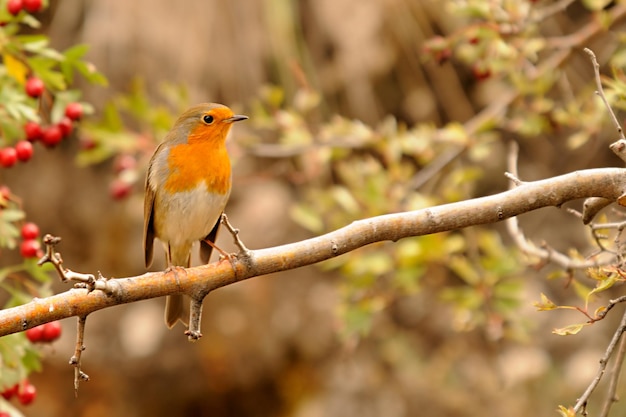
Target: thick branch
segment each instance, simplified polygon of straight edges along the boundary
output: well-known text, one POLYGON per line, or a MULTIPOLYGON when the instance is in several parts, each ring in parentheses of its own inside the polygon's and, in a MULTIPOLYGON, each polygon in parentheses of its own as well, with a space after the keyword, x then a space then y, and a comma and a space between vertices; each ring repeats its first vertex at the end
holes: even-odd
POLYGON ((345 227, 318 237, 277 247, 251 251, 248 257, 187 269, 184 274, 175 271, 150 273, 135 277, 110 280, 108 284, 112 293, 108 295, 99 290, 75 289, 43 299, 36 299, 24 305, 0 311, 0 336, 25 330, 43 323, 73 316, 85 316, 92 312, 115 305, 180 293, 192 295, 205 294, 214 289, 253 277, 292 269, 312 264, 338 256, 372 243, 389 240, 394 241, 407 237, 424 235, 464 228, 469 226, 493 223, 543 207, 558 206, 569 201, 583 198, 600 197, 613 201, 625 201, 622 197, 626 192, 626 169, 605 168, 579 171, 540 181, 523 183, 514 189, 490 196, 408 212, 390 214, 357 221, 345 227))

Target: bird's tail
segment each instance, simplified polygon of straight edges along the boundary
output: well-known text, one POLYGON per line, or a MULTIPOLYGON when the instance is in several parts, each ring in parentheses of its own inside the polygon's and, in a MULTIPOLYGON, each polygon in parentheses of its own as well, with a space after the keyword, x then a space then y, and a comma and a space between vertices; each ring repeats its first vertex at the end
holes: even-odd
POLYGON ((179 294, 171 295, 166 297, 165 317, 165 321, 168 328, 172 328, 177 322, 179 320, 186 325, 188 324, 188 320, 186 312, 184 295, 179 294))
MULTIPOLYGON (((166 296, 165 317, 165 322, 168 328, 172 328, 179 319, 183 324, 188 325, 188 303, 185 302, 185 297, 181 294, 166 296)), ((173 248, 167 245, 166 250, 167 250, 168 268, 179 267, 188 268, 190 265, 190 251, 191 247, 185 248, 173 248)))

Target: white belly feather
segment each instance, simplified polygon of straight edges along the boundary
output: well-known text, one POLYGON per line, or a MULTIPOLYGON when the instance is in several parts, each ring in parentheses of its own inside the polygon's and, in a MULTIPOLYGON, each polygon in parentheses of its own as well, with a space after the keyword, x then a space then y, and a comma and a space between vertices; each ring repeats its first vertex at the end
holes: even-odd
POLYGON ((197 188, 189 191, 178 193, 174 196, 170 195, 168 201, 164 201, 158 192, 155 199, 155 213, 166 213, 161 219, 154 217, 154 227, 156 236, 164 243, 168 242, 172 246, 190 245, 197 240, 203 239, 212 229, 218 220, 226 205, 229 195, 221 195, 214 193, 207 193, 205 184, 201 183, 197 188))

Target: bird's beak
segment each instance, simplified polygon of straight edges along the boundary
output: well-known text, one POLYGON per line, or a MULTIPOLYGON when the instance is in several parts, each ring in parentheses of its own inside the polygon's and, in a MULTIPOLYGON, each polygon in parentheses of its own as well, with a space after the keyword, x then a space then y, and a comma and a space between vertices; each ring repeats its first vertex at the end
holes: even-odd
POLYGON ((233 115, 232 117, 222 120, 227 123, 231 123, 234 122, 248 119, 250 117, 243 115, 233 115))

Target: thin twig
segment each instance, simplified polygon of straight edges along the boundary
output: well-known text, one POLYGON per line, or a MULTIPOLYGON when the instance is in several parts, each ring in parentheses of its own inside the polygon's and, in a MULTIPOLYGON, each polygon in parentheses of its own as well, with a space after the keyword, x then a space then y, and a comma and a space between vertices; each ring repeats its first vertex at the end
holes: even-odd
POLYGON ((578 400, 573 409, 576 414, 581 411, 586 404, 589 398, 601 380, 605 372, 607 364, 624 331, 626 331, 626 310, 620 324, 616 331, 603 356, 600 360, 600 364, 596 376, 578 400))
POLYGON ((47 234, 42 238, 46 249, 44 254, 37 264, 40 266, 46 263, 52 263, 56 270, 62 282, 74 281, 78 283, 77 285, 90 290, 101 290, 110 295, 114 293, 114 287, 111 286, 106 278, 99 274, 97 279, 93 274, 78 273, 63 267, 63 261, 60 253, 55 251, 57 245, 61 242, 61 238, 47 234))
POLYGON ((412 178, 410 180, 408 188, 418 190, 426 183, 445 167, 465 151, 468 147, 462 146, 463 147, 454 148, 442 153, 435 159, 421 170, 412 178))
POLYGON ((46 234, 43 239, 43 243, 45 244, 46 250, 42 258, 38 261, 38 265, 42 265, 46 263, 52 263, 54 266, 62 282, 65 282, 73 280, 85 283, 91 283, 95 281, 94 275, 77 273, 63 267, 63 262, 60 253, 55 252, 56 245, 58 245, 61 241, 61 237, 55 237, 49 234, 46 234))
POLYGON ((598 314, 594 317, 593 321, 599 321, 603 319, 604 319, 610 310, 612 310, 616 305, 621 303, 626 302, 626 296, 622 296, 615 299, 609 301, 609 302, 605 308, 600 310, 598 314))
MULTIPOLYGON (((519 179, 518 167, 519 151, 519 145, 516 141, 512 140, 509 143, 509 148, 507 154, 507 168, 509 172, 505 174, 508 178, 512 180, 516 186, 520 185, 521 181, 519 179)), ((514 188, 512 183, 509 188, 510 189, 514 188)))
POLYGON ((621 139, 626 139, 622 128, 614 112, 609 103, 603 90, 600 72, 600 67, 598 62, 596 56, 592 50, 588 48, 584 48, 584 52, 585 52, 589 55, 593 65, 596 84, 597 89, 596 94, 598 94, 602 100, 609 113, 616 128, 621 139))
POLYGON ((609 386, 607 390, 606 398, 601 411, 599 417, 607 417, 613 404, 619 400, 618 396, 616 394, 618 384, 625 355, 626 355, 626 338, 621 338, 619 347, 610 373, 609 386))
POLYGON ((77 331, 75 349, 75 353, 70 359, 69 363, 74 367, 74 383, 75 395, 78 396, 78 392, 80 381, 89 381, 89 376, 81 370, 81 361, 82 353, 85 349, 84 342, 84 335, 86 320, 86 316, 79 316, 77 324, 77 331))
POLYGON ((250 257, 250 250, 246 247, 242 241, 239 236, 239 229, 234 228, 229 221, 227 216, 224 212, 221 219, 222 223, 232 235, 234 240, 235 245, 239 248, 239 255, 245 257, 250 257))
MULTIPOLYGON (((584 260, 575 259, 557 251, 549 246, 545 242, 540 248, 526 238, 519 224, 518 218, 516 216, 508 218, 505 222, 508 232, 513 239, 517 247, 524 253, 528 255, 537 257, 546 263, 550 262, 570 271, 574 270, 583 269, 614 263, 616 257, 609 257, 603 260, 598 260, 594 257, 584 260)), ((512 189, 526 184, 518 178, 518 172, 517 164, 519 149, 517 142, 511 140, 507 156, 507 166, 508 172, 504 174, 511 182, 509 188, 512 189)))
POLYGON ((190 306, 190 315, 189 328, 183 333, 188 336, 188 341, 195 341, 199 340, 202 336, 200 329, 201 316, 203 301, 204 297, 199 297, 199 299, 192 298, 190 306))

